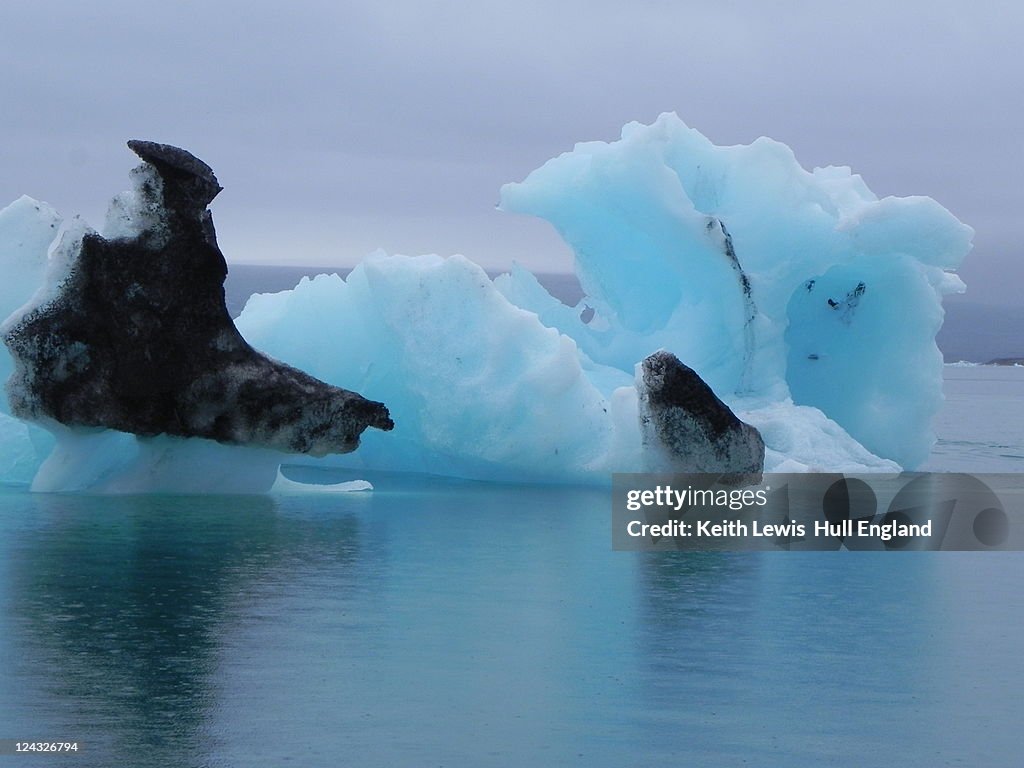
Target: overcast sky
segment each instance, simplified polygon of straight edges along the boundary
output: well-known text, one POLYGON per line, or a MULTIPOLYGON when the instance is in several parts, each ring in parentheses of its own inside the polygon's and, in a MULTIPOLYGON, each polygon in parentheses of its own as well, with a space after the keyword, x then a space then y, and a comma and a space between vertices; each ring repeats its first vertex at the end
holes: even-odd
POLYGON ((1021 304, 1024 271, 1021 219, 1024 203, 1024 5, 1017 2, 821 2, 532 2, 248 2, 3 1, 0 13, 0 207, 25 192, 100 226, 108 198, 125 187, 135 159, 123 144, 130 137, 182 145, 212 165, 225 189, 213 204, 220 242, 229 262, 351 265, 376 247, 400 253, 462 253, 492 269, 517 261, 539 271, 568 271, 570 253, 546 223, 494 211, 501 183, 515 181, 580 140, 614 140, 624 123, 672 111, 719 144, 746 143, 764 134, 789 144, 803 165, 850 164, 878 195, 929 194, 977 230, 974 251, 962 271, 976 301, 1021 304))

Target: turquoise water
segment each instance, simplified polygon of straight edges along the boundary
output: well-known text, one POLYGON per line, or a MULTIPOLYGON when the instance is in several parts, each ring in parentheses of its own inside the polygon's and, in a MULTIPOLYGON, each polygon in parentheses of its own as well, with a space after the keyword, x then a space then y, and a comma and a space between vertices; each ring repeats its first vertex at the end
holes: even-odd
MULTIPOLYGON (((65 757, 1 757, 0 765, 149 766, 617 766, 1018 766, 1024 753, 1024 659, 1019 642, 1024 628, 1024 555, 1016 553, 818 553, 706 554, 612 552, 610 544, 610 498, 605 490, 498 486, 382 477, 373 493, 266 497, 95 497, 43 495, 0 486, 0 739, 81 741, 83 752, 65 757)), ((946 368, 946 395, 930 470, 1024 471, 1024 369, 946 368)))
POLYGON ((980 472, 1024 472, 1024 366, 945 366, 944 371, 944 388, 945 401, 936 421, 938 441, 925 468, 934 471, 980 472))
MULTIPOLYGON (((637 766, 656 765, 857 766, 1018 765, 1021 747, 1024 605, 1019 583, 1024 556, 1012 554, 704 554, 611 552, 608 497, 604 491, 437 484, 401 487, 378 482, 377 492, 337 497, 115 498, 34 495, 8 488, 0 498, 0 738, 80 740, 86 751, 51 764, 86 766, 637 766)), ((46 758, 8 757, 11 764, 47 764, 46 758)))

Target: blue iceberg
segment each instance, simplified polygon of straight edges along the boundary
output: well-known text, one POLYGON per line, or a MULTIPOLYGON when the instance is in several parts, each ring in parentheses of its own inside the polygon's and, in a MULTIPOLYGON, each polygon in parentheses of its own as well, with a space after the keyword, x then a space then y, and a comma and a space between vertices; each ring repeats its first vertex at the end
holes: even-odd
MULTIPOLYGON (((934 440, 932 421, 941 402, 942 358, 935 344, 944 295, 964 289, 954 271, 970 249, 973 231, 929 197, 879 198, 846 166, 803 170, 787 146, 765 138, 743 146, 717 146, 671 113, 648 125, 628 124, 617 142, 584 142, 501 191, 502 210, 542 217, 571 245, 584 298, 572 308, 548 293, 532 273, 518 267, 494 280, 463 256, 371 254, 348 275, 305 278, 291 291, 251 296, 236 325, 253 347, 330 383, 387 403, 396 425, 392 433, 367 432, 357 452, 314 459, 180 438, 58 434, 58 446, 36 473, 51 445, 10 416, 0 415, 0 479, 23 480, 34 471, 37 490, 219 490, 218 475, 231 479, 224 490, 267 490, 282 463, 297 462, 366 471, 416 472, 494 481, 607 483, 611 472, 665 470, 665 457, 646 429, 639 365, 658 350, 669 350, 695 371, 743 421, 757 428, 765 444, 764 471, 891 471, 923 463, 934 440)), ((24 198, 0 213, 0 262, 26 284, 43 282, 40 271, 58 219, 46 207, 24 198)), ((25 287, 0 294, 4 313, 15 313, 30 298, 25 287)), ((50 247, 50 259, 60 259, 60 245, 50 247)), ((121 226, 116 210, 107 226, 121 226)))

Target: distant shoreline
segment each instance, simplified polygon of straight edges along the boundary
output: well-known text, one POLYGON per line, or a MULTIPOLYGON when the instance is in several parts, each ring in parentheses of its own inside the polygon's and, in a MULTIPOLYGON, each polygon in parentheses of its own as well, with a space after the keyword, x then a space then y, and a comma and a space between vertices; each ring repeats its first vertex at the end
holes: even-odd
POLYGON ((948 367, 1024 367, 1024 358, 1003 358, 1001 359, 993 360, 986 362, 975 362, 964 360, 953 362, 945 362, 944 365, 948 367))

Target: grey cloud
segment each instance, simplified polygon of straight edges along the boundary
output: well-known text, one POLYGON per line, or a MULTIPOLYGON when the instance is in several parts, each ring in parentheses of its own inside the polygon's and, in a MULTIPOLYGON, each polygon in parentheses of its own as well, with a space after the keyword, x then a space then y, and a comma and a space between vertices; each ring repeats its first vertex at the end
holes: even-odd
POLYGON ((849 164, 880 194, 928 194, 978 229, 976 252, 965 269, 980 300, 1016 302, 1024 275, 1017 218, 1024 201, 1018 180, 1024 171, 1021 141, 1022 9, 1011 4, 743 2, 626 4, 606 2, 175 3, 117 2, 86 4, 58 0, 47 4, 7 3, 0 12, 0 97, 5 106, 0 144, 0 202, 25 192, 98 222, 109 196, 123 187, 132 159, 122 143, 133 136, 185 145, 214 166, 226 188, 215 207, 227 255, 239 261, 350 262, 375 245, 408 252, 462 252, 490 266, 524 263, 569 268, 567 251, 544 225, 493 212, 499 189, 580 140, 615 139, 622 124, 672 110, 718 143, 747 142, 765 133, 789 144, 804 165, 849 164))

